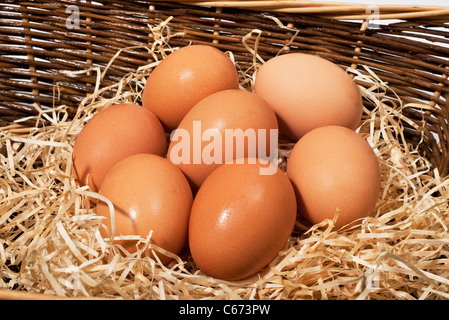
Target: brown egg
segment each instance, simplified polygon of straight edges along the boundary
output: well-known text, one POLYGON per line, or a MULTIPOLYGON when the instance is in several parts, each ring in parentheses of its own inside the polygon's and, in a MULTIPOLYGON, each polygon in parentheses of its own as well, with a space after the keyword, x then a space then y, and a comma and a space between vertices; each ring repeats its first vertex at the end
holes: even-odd
POLYGON ((315 129, 308 133, 296 143, 287 161, 287 174, 295 188, 299 214, 313 224, 321 222, 325 219, 332 219, 338 209, 339 215, 336 224, 337 228, 344 226, 371 214, 377 202, 380 190, 381 182, 379 163, 374 151, 365 139, 353 130, 339 126, 328 126, 315 129))
POLYGON ((278 118, 280 129, 285 135, 296 141, 312 129, 327 125, 338 125, 356 129, 360 124, 363 108, 361 93, 358 87, 351 77, 338 65, 317 56, 299 53, 291 53, 277 56, 264 63, 257 73, 255 81, 255 92, 268 102, 275 112, 278 118))
POLYGON ((168 151, 167 158, 181 169, 188 179, 195 191, 210 173, 222 164, 234 159, 240 159, 246 157, 256 157, 267 158, 274 155, 277 150, 278 128, 276 116, 266 102, 252 92, 238 89, 231 89, 215 93, 203 99, 190 110, 172 135, 168 151))
POLYGON ((272 175, 261 174, 261 169, 268 165, 257 161, 253 164, 225 164, 216 169, 205 181, 196 195, 192 208, 189 225, 189 244, 192 256, 198 267, 209 276, 226 280, 236 280, 245 278, 258 272, 272 261, 285 246, 293 230, 296 216, 296 203, 294 191, 285 173, 276 167, 272 175))
POLYGON ((151 153, 160 155, 164 155, 167 147, 167 142, 164 130, 160 122, 155 115, 148 110, 135 104, 126 103, 111 106, 104 109, 94 116, 83 128, 77 137, 73 149, 72 157, 73 161, 73 166, 72 170, 78 184, 83 186, 88 184, 91 191, 98 191, 103 179, 111 168, 121 160, 133 154, 142 153, 151 153))
MULTIPOLYGON (((113 167, 102 183, 99 193, 109 199, 114 206, 115 215, 115 236, 137 235, 143 238, 147 237, 152 229, 151 242, 177 255, 186 244, 190 211, 193 199, 191 190, 182 172, 166 159, 152 154, 138 154, 126 158, 113 167)), ((110 210, 108 206, 104 201, 99 201, 96 209, 97 214, 108 218, 103 221, 110 233, 112 231, 110 210)), ((137 248, 137 240, 118 240, 114 242, 122 245, 130 252, 135 252, 137 248)), ((162 254, 157 254, 163 263, 168 263, 172 259, 162 254)), ((111 236, 102 228, 102 236, 107 237, 111 236)))
POLYGON ((231 59, 224 53, 218 49, 211 46, 203 45, 190 45, 177 50, 170 54, 156 66, 148 78, 142 94, 142 105, 152 111, 161 121, 168 131, 175 129, 189 110, 202 99, 211 94, 222 90, 238 88, 239 84, 238 73, 231 59))

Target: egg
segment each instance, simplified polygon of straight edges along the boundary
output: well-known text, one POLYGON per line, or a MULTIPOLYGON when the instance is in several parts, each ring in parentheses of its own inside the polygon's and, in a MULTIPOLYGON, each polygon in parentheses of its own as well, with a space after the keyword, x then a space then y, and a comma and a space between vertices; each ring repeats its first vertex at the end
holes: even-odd
POLYGON ((254 87, 255 92, 268 102, 277 115, 281 133, 296 141, 312 129, 328 125, 339 125, 352 129, 356 129, 360 123, 363 109, 363 105, 360 90, 351 77, 339 66, 325 59, 311 54, 295 53, 289 53, 274 57, 263 64, 257 72, 254 87))
POLYGON ((221 166, 209 175, 199 190, 193 202, 189 223, 189 245, 193 260, 200 269, 209 276, 226 280, 239 280, 250 276, 258 272, 270 263, 286 245, 294 227, 296 216, 296 203, 294 190, 285 173, 275 166, 274 173, 269 175, 261 174, 261 169, 275 165, 256 159, 251 159, 255 161, 245 161, 245 164, 227 163, 221 166))
POLYGON ((167 148, 167 139, 162 125, 156 116, 148 110, 138 105, 130 103, 124 103, 107 107, 92 117, 82 129, 75 141, 72 153, 72 172, 78 185, 88 185, 91 191, 97 192, 105 176, 112 167, 121 160, 133 154, 142 153, 150 153, 164 156, 167 148))
POLYGON ((214 47, 206 45, 190 45, 181 48, 171 53, 157 65, 148 78, 142 93, 142 105, 154 113, 161 121, 168 132, 175 129, 189 110, 202 99, 211 94, 222 90, 238 88, 239 84, 238 72, 230 58, 222 51, 214 47))
MULTIPOLYGON (((151 239, 152 243, 172 253, 177 254, 184 248, 187 242, 188 223, 193 197, 189 185, 181 171, 166 159, 155 154, 135 154, 124 159, 114 166, 105 178, 100 188, 99 193, 111 201, 114 207, 115 227, 115 237, 135 235, 145 238, 152 232, 151 239)), ((102 237, 110 237, 112 230, 112 221, 109 207, 105 201, 98 201, 96 209, 97 215, 104 217, 104 223, 108 231, 102 229, 102 237)), ((137 240, 116 240, 115 243, 119 244, 132 253, 143 246, 137 244, 137 240)), ((169 256, 162 254, 157 255, 165 265, 172 260, 169 256)))
POLYGON ((364 138, 353 130, 340 126, 326 126, 312 130, 299 140, 294 146, 287 161, 287 174, 292 183, 295 190, 299 215, 313 224, 319 223, 326 219, 333 219, 337 211, 339 212, 335 226, 339 228, 352 223, 371 214, 378 200, 381 184, 380 164, 372 148, 364 138))
POLYGON ((222 164, 234 159, 242 159, 246 157, 257 157, 269 159, 277 156, 278 126, 275 114, 265 101, 255 94, 249 91, 237 89, 229 89, 212 94, 203 99, 192 108, 183 119, 171 137, 171 141, 167 153, 167 158, 181 169, 186 176, 194 190, 198 189, 209 174, 222 164))

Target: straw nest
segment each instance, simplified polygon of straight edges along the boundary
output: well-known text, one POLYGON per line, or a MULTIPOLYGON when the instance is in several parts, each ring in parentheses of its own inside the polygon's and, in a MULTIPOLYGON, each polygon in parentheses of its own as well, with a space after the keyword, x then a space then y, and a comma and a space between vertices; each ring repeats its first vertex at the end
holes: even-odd
MULTIPOLYGON (((371 216, 361 220, 352 228, 335 229, 332 221, 324 221, 320 225, 308 226, 298 221, 288 243, 271 264, 249 279, 227 282, 208 277, 198 270, 186 249, 167 266, 149 257, 148 250, 163 251, 150 243, 151 234, 140 240, 146 247, 132 255, 100 236, 102 221, 95 213, 95 203, 100 196, 82 187, 76 187, 71 172, 71 155, 74 142, 83 125, 98 111, 113 104, 126 101, 139 103, 146 78, 157 63, 173 50, 168 43, 172 35, 166 21, 152 30, 156 40, 146 48, 154 57, 154 61, 107 88, 96 87, 94 93, 86 97, 79 106, 76 116, 72 120, 65 105, 57 106, 50 110, 39 110, 36 127, 22 127, 19 123, 0 129, 0 288, 71 297, 92 297, 126 299, 418 299, 449 299, 449 281, 448 262, 449 184, 412 145, 407 143, 403 134, 403 123, 417 126, 400 112, 410 104, 397 104, 386 98, 389 87, 365 66, 368 76, 348 68, 352 75, 372 84, 371 88, 360 88, 365 99, 376 107, 366 108, 358 132, 365 137, 377 154, 381 166, 382 189, 377 206, 371 216), (105 92, 114 93, 113 98, 103 98, 105 92)), ((257 54, 257 39, 254 32, 244 39, 252 38, 252 46, 244 44, 254 56, 254 65, 248 70, 239 69, 242 88, 251 90, 258 68, 263 62, 257 54)), ((292 143, 284 142, 280 145, 280 167, 284 169, 292 143)), ((78 71, 97 74, 98 81, 107 72, 107 68, 78 71)), ((414 104, 414 108, 431 108, 414 104)))

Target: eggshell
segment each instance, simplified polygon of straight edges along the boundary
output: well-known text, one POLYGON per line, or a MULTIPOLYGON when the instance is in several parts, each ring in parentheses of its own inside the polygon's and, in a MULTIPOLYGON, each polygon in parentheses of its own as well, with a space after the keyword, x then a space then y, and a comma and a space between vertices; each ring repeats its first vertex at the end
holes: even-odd
POLYGON ((268 102, 275 112, 278 118, 280 129, 285 135, 296 141, 312 129, 322 126, 331 125, 339 125, 355 130, 360 124, 363 108, 361 93, 358 87, 351 77, 339 66, 329 61, 314 55, 298 53, 289 53, 272 58, 262 65, 257 73, 255 81, 255 92, 268 102))
POLYGON ((211 94, 222 90, 239 88, 239 80, 237 71, 231 59, 223 52, 216 48, 206 45, 190 45, 177 50, 170 54, 156 66, 148 78, 142 94, 142 102, 143 106, 149 109, 160 119, 167 131, 175 129, 189 110, 202 99, 211 94))
POLYGON ((109 106, 90 119, 80 132, 75 141, 72 154, 73 166, 72 170, 77 183, 82 186, 88 185, 91 191, 97 192, 105 176, 112 167, 121 160, 133 154, 142 153, 150 153, 164 155, 167 148, 167 140, 163 127, 155 115, 148 110, 135 104, 126 103, 109 106))
POLYGON ((377 158, 372 148, 364 138, 353 130, 339 126, 327 126, 314 129, 308 133, 296 143, 287 161, 287 174, 294 187, 298 204, 298 210, 300 215, 313 224, 319 223, 325 219, 333 219, 338 208, 339 212, 335 227, 339 228, 371 214, 378 200, 381 183, 380 166, 377 158))
POLYGON ((268 166, 256 160, 253 165, 248 160, 247 164, 225 164, 216 169, 204 182, 196 195, 192 208, 189 225, 189 246, 194 261, 201 270, 210 276, 226 280, 236 280, 245 278, 258 272, 272 261, 285 246, 293 230, 296 216, 296 204, 295 195, 291 184, 284 172, 274 166, 275 173, 271 175, 261 175, 261 169, 268 166))
MULTIPOLYGON (((189 185, 181 171, 166 159, 153 154, 137 154, 126 158, 113 167, 102 183, 99 193, 109 199, 114 206, 115 215, 115 236, 137 235, 145 239, 152 230, 151 242, 177 255, 185 246, 187 241, 188 223, 193 198, 189 185)), ((110 232, 112 231, 111 218, 109 207, 105 202, 99 200, 96 210, 97 215, 105 217, 104 223, 110 232)), ((137 248, 137 240, 118 240, 114 242, 123 246, 130 252, 135 252, 137 248)), ((163 263, 168 263, 172 258, 162 254, 157 254, 163 263)), ((102 235, 107 238, 111 235, 102 228, 102 235)))
POLYGON ((178 166, 184 173, 195 191, 199 187, 209 174, 219 166, 233 159, 258 156, 267 158, 277 150, 278 126, 275 114, 263 99, 251 92, 238 89, 231 89, 215 93, 203 99, 190 110, 178 127, 175 134, 188 133, 177 137, 173 134, 166 157, 178 166), (250 138, 246 138, 239 134, 247 132, 250 138), (236 133, 236 138, 232 140, 231 133, 236 133), (213 133, 210 137, 206 137, 206 132, 213 133))

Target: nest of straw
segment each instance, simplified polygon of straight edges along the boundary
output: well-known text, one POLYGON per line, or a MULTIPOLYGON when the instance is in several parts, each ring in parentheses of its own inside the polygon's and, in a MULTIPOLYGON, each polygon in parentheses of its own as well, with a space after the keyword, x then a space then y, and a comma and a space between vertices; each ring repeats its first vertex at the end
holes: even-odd
MULTIPOLYGON (((154 62, 140 68, 109 87, 102 88, 97 84, 95 91, 81 102, 76 115, 72 118, 67 106, 61 105, 49 110, 39 110, 35 127, 20 126, 20 121, 0 130, 0 288, 68 297, 130 299, 403 299, 449 299, 448 244, 449 200, 449 180, 445 180, 418 151, 419 145, 414 147, 404 139, 403 124, 417 126, 400 112, 411 105, 391 101, 386 95, 392 93, 387 85, 367 68, 364 74, 352 69, 347 70, 356 78, 372 84, 369 89, 360 87, 363 97, 375 107, 365 108, 358 132, 371 144, 381 164, 382 188, 378 203, 371 216, 348 228, 336 229, 333 221, 324 221, 318 225, 310 226, 298 221, 288 242, 273 262, 256 275, 242 281, 224 281, 208 277, 196 267, 187 248, 167 266, 149 256, 148 251, 165 252, 149 242, 151 234, 139 240, 146 246, 132 254, 101 237, 102 219, 95 214, 95 203, 100 196, 84 187, 77 187, 71 174, 71 153, 77 135, 88 120, 99 111, 113 104, 124 102, 139 102, 146 78, 159 61, 176 48, 169 47, 170 38, 178 36, 170 33, 166 21, 154 30, 154 42, 145 48, 154 56, 154 62)), ((251 90, 258 69, 263 62, 257 54, 257 37, 253 46, 244 45, 254 57, 254 66, 245 70, 239 68, 242 89, 251 90)), ((280 167, 284 170, 293 142, 280 141, 280 167)), ((99 84, 107 68, 78 71, 97 74, 99 84)), ((413 104, 414 108, 429 108, 413 104)))

